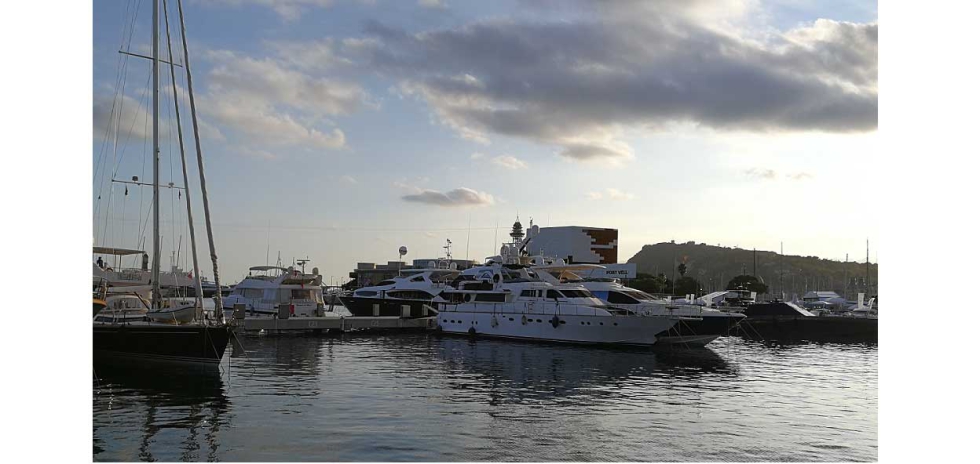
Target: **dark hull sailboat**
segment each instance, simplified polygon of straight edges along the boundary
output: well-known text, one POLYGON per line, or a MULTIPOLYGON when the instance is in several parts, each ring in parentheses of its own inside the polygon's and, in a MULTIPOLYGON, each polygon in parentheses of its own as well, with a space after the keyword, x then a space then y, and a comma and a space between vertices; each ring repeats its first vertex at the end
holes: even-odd
POLYGON ((340 300, 350 313, 356 317, 386 317, 417 318, 426 317, 434 315, 430 308, 434 309, 436 305, 431 300, 388 298, 373 298, 346 296, 340 296, 340 300))
POLYGON ((223 356, 231 335, 231 329, 225 325, 179 325, 150 323, 104 324, 95 323, 93 327, 93 353, 96 361, 112 359, 130 359, 194 363, 218 363, 223 356))

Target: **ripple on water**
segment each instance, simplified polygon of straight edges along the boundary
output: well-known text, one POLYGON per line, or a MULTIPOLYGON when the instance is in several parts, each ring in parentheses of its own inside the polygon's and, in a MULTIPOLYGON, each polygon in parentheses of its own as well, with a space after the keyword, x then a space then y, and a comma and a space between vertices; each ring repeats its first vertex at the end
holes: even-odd
POLYGON ((317 337, 243 337, 248 356, 235 356, 217 372, 164 373, 154 369, 121 371, 96 367, 93 409, 93 454, 96 461, 143 460, 344 461, 613 461, 877 461, 877 346, 829 344, 770 345, 728 337, 712 343, 710 349, 669 351, 599 348, 404 334, 381 336, 352 335, 317 337))

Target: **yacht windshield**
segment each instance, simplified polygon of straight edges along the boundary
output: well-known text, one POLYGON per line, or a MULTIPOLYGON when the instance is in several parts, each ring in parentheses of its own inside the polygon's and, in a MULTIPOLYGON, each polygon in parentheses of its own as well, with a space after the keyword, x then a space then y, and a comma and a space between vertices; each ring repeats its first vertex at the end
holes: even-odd
POLYGON ((561 290, 561 293, 567 298, 589 298, 592 296, 589 292, 581 290, 561 290))

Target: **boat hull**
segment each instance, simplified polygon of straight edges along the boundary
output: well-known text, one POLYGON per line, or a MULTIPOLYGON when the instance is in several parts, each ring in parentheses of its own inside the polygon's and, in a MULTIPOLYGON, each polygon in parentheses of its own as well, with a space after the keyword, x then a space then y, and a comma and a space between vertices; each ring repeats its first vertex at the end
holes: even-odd
POLYGON ((657 334, 665 331, 678 322, 676 318, 657 316, 603 316, 581 315, 559 315, 557 327, 552 321, 554 314, 536 314, 442 311, 438 317, 438 327, 443 333, 582 344, 597 344, 643 346, 652 346, 658 342, 657 334))
POLYGON ((677 345, 695 347, 702 347, 710 343, 719 337, 737 334, 739 323, 746 317, 742 314, 721 313, 720 314, 702 315, 700 320, 680 320, 678 324, 664 332, 658 334, 658 344, 677 345))
POLYGON ((230 328, 225 326, 179 325, 144 323, 120 324, 108 324, 94 323, 93 328, 93 352, 96 362, 113 358, 125 358, 162 361, 200 363, 216 363, 220 361, 231 336, 230 328))

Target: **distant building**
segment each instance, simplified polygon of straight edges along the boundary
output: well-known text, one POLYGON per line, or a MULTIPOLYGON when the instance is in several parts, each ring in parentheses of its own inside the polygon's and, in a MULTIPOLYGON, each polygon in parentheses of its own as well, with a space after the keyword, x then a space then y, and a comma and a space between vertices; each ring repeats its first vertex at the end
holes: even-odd
POLYGON ((636 263, 618 263, 618 229, 577 226, 541 227, 532 224, 527 230, 527 240, 526 251, 531 255, 542 255, 560 258, 570 264, 599 264, 605 266, 605 269, 596 269, 590 273, 577 271, 582 277, 603 278, 619 278, 628 279, 636 277, 636 263))
POLYGON ((549 227, 540 228, 532 224, 528 229, 527 235, 528 239, 527 250, 531 255, 540 255, 553 256, 564 259, 568 263, 613 264, 618 262, 618 229, 575 226, 549 227))

